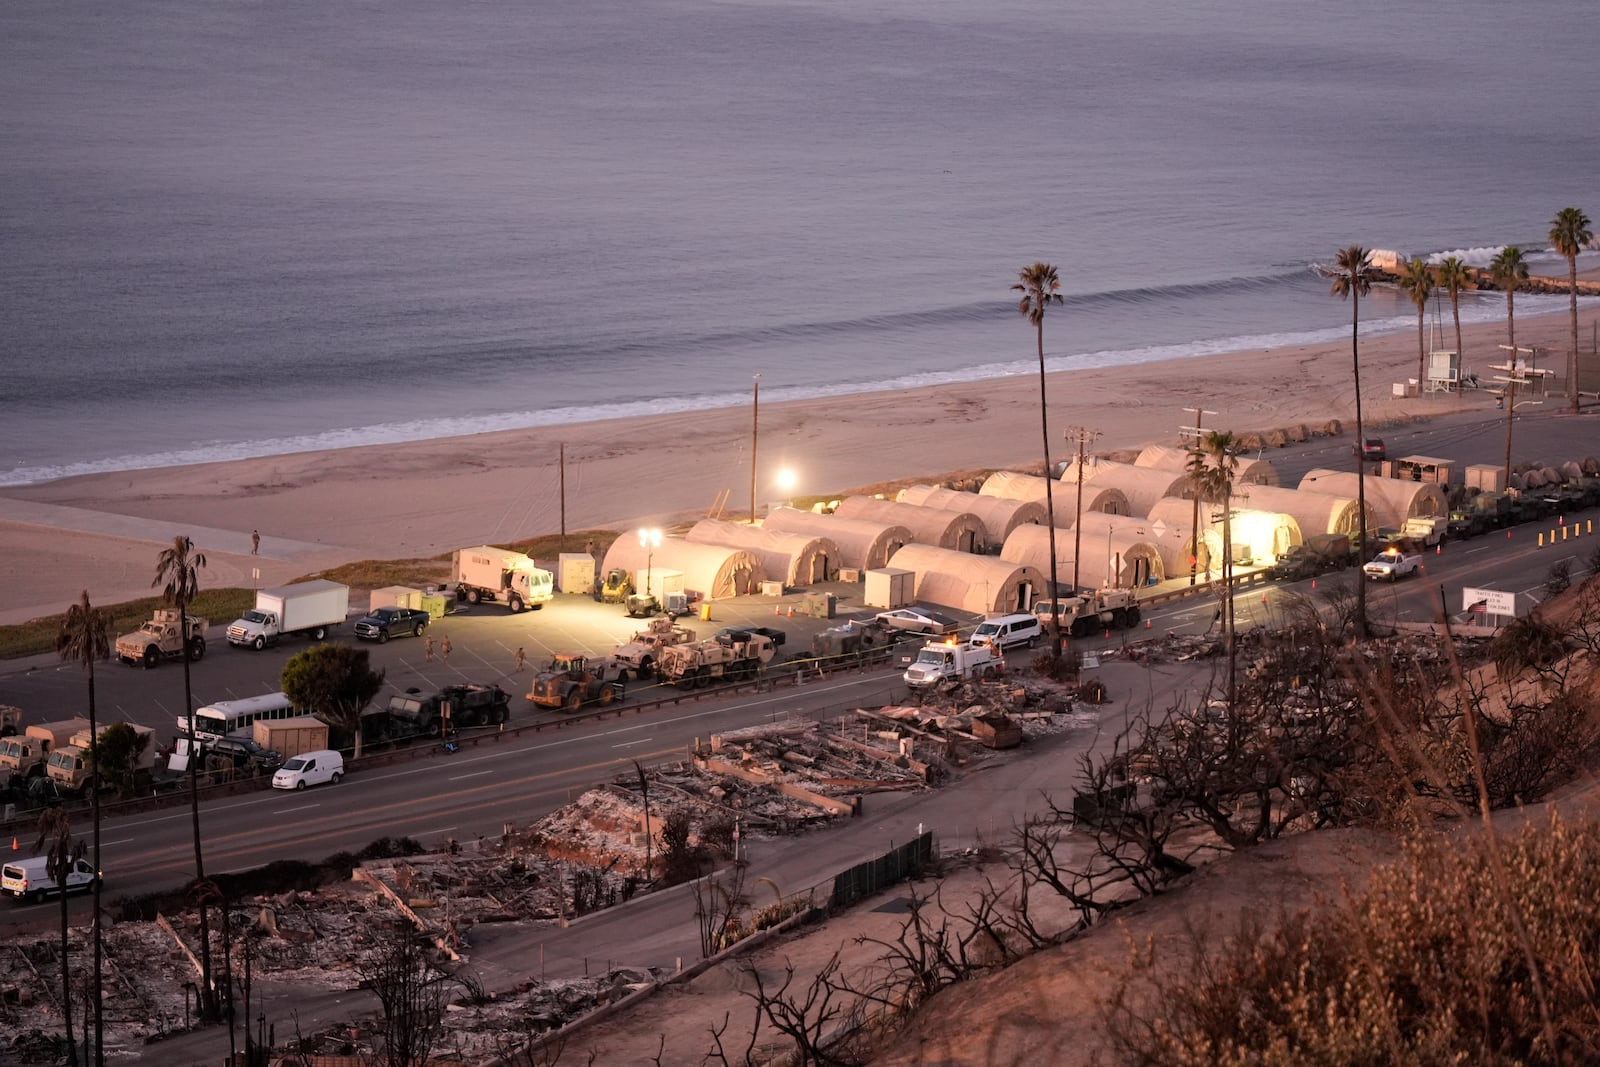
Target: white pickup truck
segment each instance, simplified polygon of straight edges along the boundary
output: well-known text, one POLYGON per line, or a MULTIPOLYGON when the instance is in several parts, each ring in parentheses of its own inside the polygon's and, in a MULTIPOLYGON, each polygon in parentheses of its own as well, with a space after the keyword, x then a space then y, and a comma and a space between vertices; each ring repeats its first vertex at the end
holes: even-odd
POLYGON ((1420 575, 1423 557, 1419 554, 1407 554, 1396 548, 1390 548, 1363 566, 1363 572, 1369 580, 1381 580, 1396 581, 1408 575, 1420 575))

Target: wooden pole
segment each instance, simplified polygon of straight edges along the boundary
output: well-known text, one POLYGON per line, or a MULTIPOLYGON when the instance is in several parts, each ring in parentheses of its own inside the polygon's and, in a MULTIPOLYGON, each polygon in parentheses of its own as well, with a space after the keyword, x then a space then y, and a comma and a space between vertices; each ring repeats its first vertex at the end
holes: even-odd
POLYGON ((760 374, 755 374, 753 384, 752 441, 750 510, 749 520, 752 525, 756 522, 757 455, 759 423, 759 382, 760 374))
POLYGON ((564 551, 566 546, 565 542, 567 531, 565 501, 565 462, 564 441, 559 446, 559 484, 560 506, 560 532, 562 548, 564 551))

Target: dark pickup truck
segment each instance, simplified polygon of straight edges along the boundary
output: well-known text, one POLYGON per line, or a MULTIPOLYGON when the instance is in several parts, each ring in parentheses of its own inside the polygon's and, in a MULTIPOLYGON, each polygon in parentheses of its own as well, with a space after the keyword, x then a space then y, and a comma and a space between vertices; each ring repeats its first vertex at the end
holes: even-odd
POLYGON ((387 642, 391 637, 412 635, 421 636, 429 625, 430 617, 426 610, 392 607, 384 607, 377 610, 359 620, 354 626, 354 632, 359 639, 387 642))

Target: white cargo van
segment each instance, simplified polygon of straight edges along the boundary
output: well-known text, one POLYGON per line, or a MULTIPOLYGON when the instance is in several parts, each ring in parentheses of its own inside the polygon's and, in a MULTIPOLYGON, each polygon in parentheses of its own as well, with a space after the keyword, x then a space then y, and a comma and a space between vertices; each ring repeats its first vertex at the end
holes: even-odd
POLYGON ((331 750, 314 750, 294 756, 273 774, 272 784, 273 788, 300 790, 310 786, 326 783, 337 784, 343 776, 344 766, 341 753, 331 750))
POLYGON ((1031 614, 1016 613, 986 619, 978 625, 970 639, 971 644, 989 646, 1000 652, 1019 646, 1034 647, 1042 636, 1043 631, 1038 618, 1031 614))
MULTIPOLYGON (((8 861, 0 869, 0 889, 18 899, 41 898, 58 890, 58 883, 49 874, 47 856, 8 861)), ((80 858, 73 862, 66 879, 67 893, 91 890, 98 879, 95 869, 88 861, 80 858)))

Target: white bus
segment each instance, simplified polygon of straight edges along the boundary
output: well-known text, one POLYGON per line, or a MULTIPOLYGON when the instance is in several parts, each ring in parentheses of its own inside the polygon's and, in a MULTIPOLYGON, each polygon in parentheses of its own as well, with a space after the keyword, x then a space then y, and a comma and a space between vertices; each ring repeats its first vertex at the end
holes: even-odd
MULTIPOLYGON (((208 738, 223 737, 252 738, 254 722, 292 718, 299 714, 284 693, 277 692, 236 700, 220 701, 198 708, 195 714, 195 731, 202 747, 208 738)), ((185 716, 177 719, 181 735, 188 735, 189 723, 185 716)))

